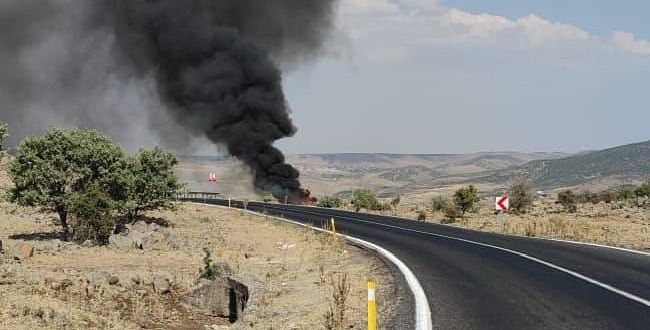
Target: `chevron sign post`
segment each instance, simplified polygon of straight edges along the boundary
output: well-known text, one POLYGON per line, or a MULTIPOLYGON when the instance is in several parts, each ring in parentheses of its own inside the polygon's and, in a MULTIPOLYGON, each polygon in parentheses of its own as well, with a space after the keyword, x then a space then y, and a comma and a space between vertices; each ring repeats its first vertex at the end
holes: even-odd
POLYGON ((509 197, 507 196, 503 196, 499 197, 496 197, 495 204, 495 208, 497 211, 501 211, 506 212, 509 210, 509 197))
POLYGON ((501 232, 504 233, 506 232, 506 228, 505 224, 504 213, 508 211, 509 209, 509 197, 507 196, 499 196, 501 197, 496 197, 495 202, 495 208, 497 212, 501 214, 499 217, 500 222, 501 226, 501 232))

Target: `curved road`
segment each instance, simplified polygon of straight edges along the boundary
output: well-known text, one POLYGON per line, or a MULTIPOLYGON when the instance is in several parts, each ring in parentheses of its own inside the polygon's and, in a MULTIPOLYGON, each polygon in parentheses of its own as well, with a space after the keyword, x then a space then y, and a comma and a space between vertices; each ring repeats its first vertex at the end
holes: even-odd
MULTIPOLYGON (((250 202, 247 209, 319 226, 335 217, 338 231, 379 245, 391 251, 413 271, 424 289, 431 308, 433 328, 450 330, 563 329, 599 330, 603 329, 650 330, 650 255, 600 247, 479 232, 398 218, 311 207, 250 202)), ((207 203, 227 205, 227 201, 208 199, 207 203)), ((233 207, 242 207, 241 202, 233 202, 233 207)), ((191 201, 206 202, 202 199, 191 201)))

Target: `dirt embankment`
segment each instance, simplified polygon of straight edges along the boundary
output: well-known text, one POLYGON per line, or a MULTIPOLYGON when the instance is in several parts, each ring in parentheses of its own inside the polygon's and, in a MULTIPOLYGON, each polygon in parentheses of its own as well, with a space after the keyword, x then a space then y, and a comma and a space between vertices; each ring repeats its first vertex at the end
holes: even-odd
MULTIPOLYGON (((324 329, 325 319, 333 294, 332 281, 337 281, 345 273, 350 286, 345 313, 351 329, 364 329, 366 325, 366 283, 369 278, 377 280, 381 315, 390 315, 391 310, 401 301, 399 285, 390 267, 372 253, 341 242, 334 242, 331 237, 269 219, 232 210, 183 203, 177 210, 150 213, 152 223, 140 222, 128 227, 128 233, 115 236, 108 247, 83 246, 58 240, 55 216, 4 203, 0 208, 0 238, 3 244, 0 269, 0 329, 208 329, 324 329), (194 313, 182 305, 182 297, 193 290, 201 268, 204 247, 211 251, 214 262, 227 262, 232 272, 232 277, 249 286, 250 296, 242 321, 228 326, 228 320, 194 313), (24 245, 34 246, 34 255, 19 261, 13 259, 24 245)), ((388 320, 380 320, 385 329, 388 320)))

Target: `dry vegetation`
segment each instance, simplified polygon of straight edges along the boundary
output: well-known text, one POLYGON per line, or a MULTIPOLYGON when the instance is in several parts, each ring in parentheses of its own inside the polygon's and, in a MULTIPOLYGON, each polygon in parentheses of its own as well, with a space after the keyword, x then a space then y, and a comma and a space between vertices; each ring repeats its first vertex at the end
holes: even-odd
POLYGON ((133 329, 142 327, 168 329, 203 329, 203 325, 226 324, 225 320, 199 316, 186 311, 179 303, 179 297, 192 289, 201 267, 202 247, 209 247, 214 260, 228 262, 235 276, 250 287, 251 296, 244 319, 237 327, 244 329, 324 329, 325 314, 332 296, 332 279, 345 274, 351 287, 347 313, 350 328, 363 329, 365 322, 366 279, 377 278, 384 291, 384 310, 388 308, 388 296, 394 293, 393 280, 387 266, 368 252, 306 229, 300 229, 258 216, 243 214, 238 211, 193 205, 181 205, 178 210, 153 214, 169 221, 173 226, 168 228, 140 223, 132 231, 148 228, 163 235, 154 236, 143 250, 112 244, 107 247, 84 247, 71 243, 64 243, 46 234, 57 230, 52 218, 4 204, 0 225, 5 251, 0 272, 0 305, 10 307, 0 310, 0 323, 3 329, 61 328, 78 329, 133 329), (11 256, 25 240, 37 248, 34 257, 21 262, 11 260, 11 256), (169 295, 156 294, 152 285, 157 275, 170 279, 172 289, 169 295), (104 276, 120 278, 118 285, 109 285, 96 279, 104 276))
MULTIPOLYGON (((55 215, 3 202, 0 206, 0 238, 4 249, 0 256, 0 307, 0 329, 206 329, 309 329, 324 329, 335 287, 331 283, 345 274, 350 290, 345 309, 346 328, 361 329, 365 327, 366 283, 368 278, 377 279, 383 300, 379 301, 380 308, 387 316, 398 290, 390 268, 372 253, 308 229, 300 228, 261 216, 245 214, 238 211, 184 203, 173 211, 150 212, 150 223, 142 221, 128 226, 129 236, 114 235, 107 247, 91 247, 61 241, 56 233, 60 230, 55 215), (232 270, 232 276, 250 287, 250 298, 242 321, 229 326, 227 320, 193 313, 181 304, 182 296, 194 289, 202 264, 203 250, 207 246, 215 262, 226 262, 232 270), (34 256, 24 260, 14 260, 14 254, 25 244, 35 246, 34 256), (160 293, 161 280, 169 286, 169 293, 160 293)), ((0 179, 5 190, 9 183, 4 175, 0 179)))
MULTIPOLYGON (((579 204, 576 213, 567 213, 551 199, 535 201, 533 210, 526 214, 520 215, 508 214, 503 217, 505 225, 505 233, 514 235, 551 238, 609 245, 646 251, 650 251, 650 202, 646 201, 646 207, 632 207, 624 202, 615 202, 608 204, 602 202, 598 204, 579 204)), ((449 223, 442 212, 432 212, 430 205, 420 199, 415 200, 407 198, 397 210, 380 212, 386 215, 393 215, 416 220, 420 211, 425 213, 427 222, 444 223, 454 226, 476 230, 500 233, 502 230, 500 217, 493 212, 493 201, 484 201, 477 213, 468 213, 466 217, 449 223)))

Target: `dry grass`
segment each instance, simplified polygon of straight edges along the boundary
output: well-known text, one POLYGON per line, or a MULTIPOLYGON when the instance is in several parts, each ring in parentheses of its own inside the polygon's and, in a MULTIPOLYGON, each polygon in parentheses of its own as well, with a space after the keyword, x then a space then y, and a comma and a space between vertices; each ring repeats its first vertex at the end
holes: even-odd
MULTIPOLYGON (((155 212, 149 215, 167 219, 174 227, 157 229, 164 232, 164 239, 142 250, 107 247, 81 247, 36 233, 50 233, 58 230, 49 215, 43 215, 34 210, 3 204, 0 210, 0 231, 5 250, 0 271, 0 306, 11 306, 0 310, 0 329, 61 329, 136 329, 142 327, 165 329, 202 329, 204 325, 225 324, 225 320, 194 315, 179 305, 180 296, 191 290, 202 266, 203 247, 210 249, 214 260, 229 262, 235 276, 250 287, 251 297, 243 322, 236 326, 242 329, 323 329, 325 320, 323 316, 328 307, 332 289, 327 283, 330 278, 346 274, 350 287, 347 315, 352 329, 363 329, 366 321, 366 278, 379 278, 381 289, 391 293, 394 281, 387 267, 370 253, 348 245, 340 240, 334 241, 330 235, 318 234, 308 228, 299 228, 260 216, 244 214, 238 211, 189 204, 180 206, 177 211, 155 212), (148 286, 138 286, 134 282, 151 283, 156 273, 168 275, 172 283, 172 295, 158 295, 148 286), (26 241, 36 247, 35 256, 21 263, 11 260, 14 252, 26 238, 14 235, 35 234, 26 241), (101 271, 120 278, 119 285, 88 285, 85 279, 101 271), (64 289, 53 284, 65 278, 73 283, 64 289)), ((390 302, 387 297, 379 306, 385 311, 389 309, 390 302)))
MULTIPOLYGON (((508 214, 503 216, 505 233, 514 235, 551 238, 602 244, 635 249, 645 251, 650 251, 650 209, 641 207, 631 207, 625 203, 601 204, 580 204, 576 213, 566 213, 557 205, 549 200, 535 202, 533 210, 526 214, 520 215, 508 214)), ((470 229, 498 233, 502 232, 501 218, 492 211, 492 204, 482 204, 478 213, 469 213, 466 218, 457 220, 449 225, 470 229)), ((419 212, 426 212, 427 222, 442 223, 446 221, 443 212, 433 212, 428 204, 408 201, 396 211, 382 212, 386 215, 395 215, 416 220, 419 212)))

